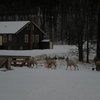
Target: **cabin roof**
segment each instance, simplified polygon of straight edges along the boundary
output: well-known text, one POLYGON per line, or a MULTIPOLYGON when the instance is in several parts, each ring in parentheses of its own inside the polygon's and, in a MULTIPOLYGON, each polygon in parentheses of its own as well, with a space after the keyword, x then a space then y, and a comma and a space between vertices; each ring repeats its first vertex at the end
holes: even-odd
POLYGON ((28 21, 5 21, 7 22, 3 21, 1 22, 0 23, 0 34, 14 34, 19 30, 25 25, 30 22, 28 21))
POLYGON ((40 42, 50 42, 50 40, 49 39, 45 39, 40 42))

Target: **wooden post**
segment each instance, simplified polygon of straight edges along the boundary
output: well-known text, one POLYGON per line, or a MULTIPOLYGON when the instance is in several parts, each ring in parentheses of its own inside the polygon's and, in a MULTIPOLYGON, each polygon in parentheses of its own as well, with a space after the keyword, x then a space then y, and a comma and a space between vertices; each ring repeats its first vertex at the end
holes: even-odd
POLYGON ((11 70, 11 58, 9 56, 7 59, 6 68, 7 70, 11 70))
MULTIPOLYGON (((14 68, 16 66, 16 62, 14 62, 14 68)), ((16 58, 13 58, 13 60, 16 60, 16 58)))

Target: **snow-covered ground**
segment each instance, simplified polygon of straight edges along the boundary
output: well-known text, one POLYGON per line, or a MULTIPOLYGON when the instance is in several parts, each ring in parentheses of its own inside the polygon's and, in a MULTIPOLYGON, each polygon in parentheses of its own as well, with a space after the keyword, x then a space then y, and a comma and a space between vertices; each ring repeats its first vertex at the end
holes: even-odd
POLYGON ((54 48, 52 49, 36 50, 0 50, 0 55, 22 55, 31 56, 35 56, 43 54, 48 54, 48 55, 52 54, 53 55, 58 54, 62 55, 62 54, 66 55, 64 54, 69 55, 68 53, 70 53, 68 52, 72 50, 75 51, 77 50, 77 47, 76 46, 62 45, 54 45, 54 48))
MULTIPOLYGON (((0 69, 0 100, 99 100, 100 98, 100 73, 96 71, 92 71, 91 68, 96 66, 92 63, 88 64, 79 62, 78 65, 80 70, 69 70, 71 69, 66 70, 66 62, 63 60, 57 60, 57 69, 48 69, 43 66, 40 66, 38 63, 38 68, 33 68, 21 67, 23 68, 17 67, 11 67, 14 69, 6 72, 2 71, 4 69, 0 69)), ((71 58, 76 59, 78 58, 77 47, 75 46, 71 46, 65 45, 61 46, 61 45, 56 46, 58 45, 54 46, 54 49, 48 50, 34 50, 16 51, 8 50, 10 51, 4 50, 0 50, 0 55, 26 55, 35 56, 43 54, 47 54, 47 55, 52 57, 56 55, 57 57, 62 56, 68 56, 71 58)), ((93 58, 95 53, 92 52, 90 56, 91 57, 93 58)))

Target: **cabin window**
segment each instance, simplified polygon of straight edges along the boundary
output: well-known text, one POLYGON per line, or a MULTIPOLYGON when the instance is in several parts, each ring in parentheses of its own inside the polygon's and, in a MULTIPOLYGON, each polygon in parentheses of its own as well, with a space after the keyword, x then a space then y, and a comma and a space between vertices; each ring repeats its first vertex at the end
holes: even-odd
POLYGON ((28 43, 28 34, 25 34, 25 43, 28 43))
POLYGON ((7 43, 7 35, 3 35, 3 43, 7 43))
POLYGON ((9 41, 12 41, 12 35, 9 35, 8 37, 9 41))
POLYGON ((39 41, 39 35, 35 35, 35 42, 38 43, 39 41))

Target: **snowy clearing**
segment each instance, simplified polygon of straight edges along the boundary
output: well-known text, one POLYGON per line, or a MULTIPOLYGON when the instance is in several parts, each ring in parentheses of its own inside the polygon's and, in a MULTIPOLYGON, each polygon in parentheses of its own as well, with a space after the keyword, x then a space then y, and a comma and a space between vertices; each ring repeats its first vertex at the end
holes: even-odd
POLYGON ((16 68, 12 71, 2 72, 0 72, 0 99, 3 100, 99 100, 100 96, 100 73, 95 71, 73 71, 67 70, 69 71, 63 70, 55 70, 40 68, 42 69, 38 69, 20 68, 16 68))
MULTIPOLYGON (((14 69, 6 72, 2 71, 4 69, 0 69, 0 100, 99 100, 100 98, 100 72, 94 71, 91 70, 92 67, 94 67, 96 66, 92 63, 88 64, 79 62, 78 65, 80 70, 69 70, 71 69, 66 70, 66 63, 63 61, 57 61, 57 69, 48 69, 43 67, 45 66, 39 66, 38 64, 38 68, 33 68, 21 67, 23 68, 17 67, 11 67, 14 69)), ((48 50, 35 50, 27 51, 29 50, 24 51, 0 50, 0 55, 28 55, 35 56, 43 54, 47 54, 50 56, 55 56, 53 55, 62 56, 70 56, 68 57, 77 59, 77 47, 75 46, 69 46, 65 45, 63 46, 59 45, 61 46, 55 46, 54 49, 48 50)), ((90 56, 93 58, 94 57, 94 53, 93 52, 90 56)))

